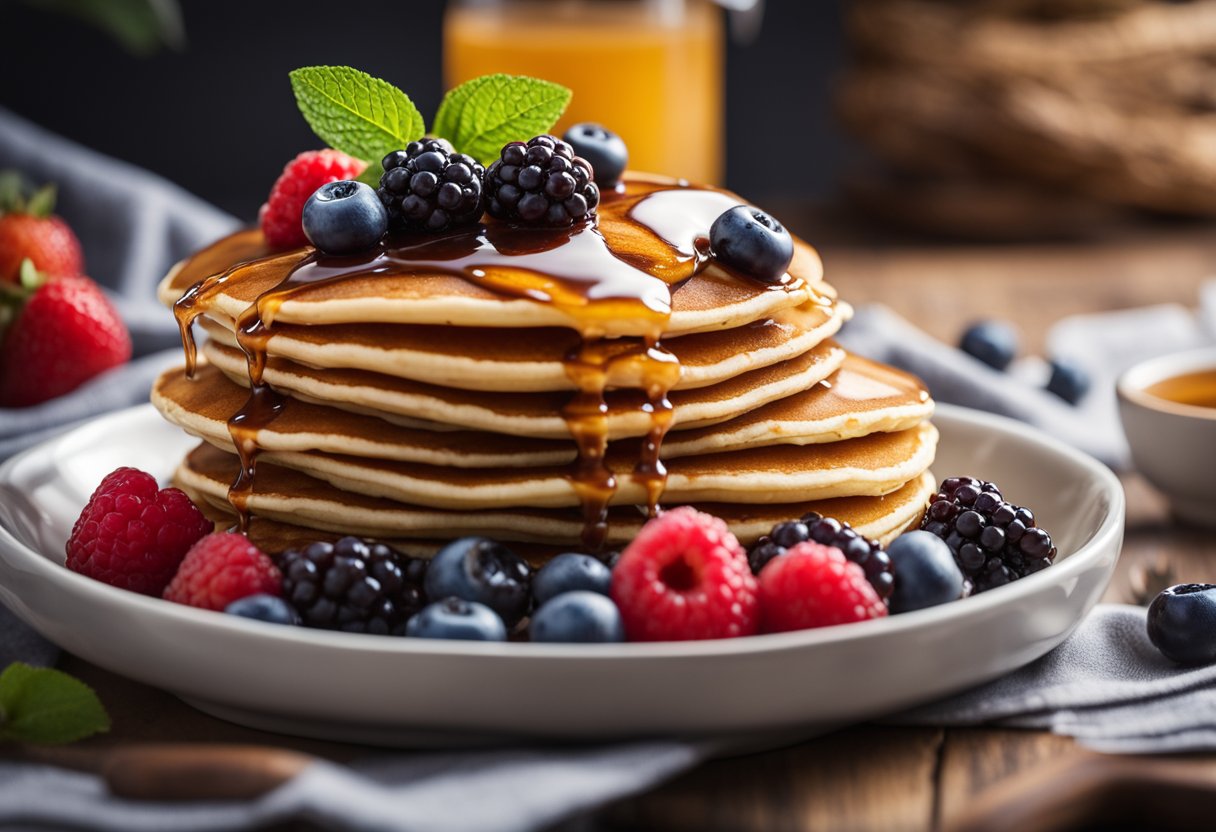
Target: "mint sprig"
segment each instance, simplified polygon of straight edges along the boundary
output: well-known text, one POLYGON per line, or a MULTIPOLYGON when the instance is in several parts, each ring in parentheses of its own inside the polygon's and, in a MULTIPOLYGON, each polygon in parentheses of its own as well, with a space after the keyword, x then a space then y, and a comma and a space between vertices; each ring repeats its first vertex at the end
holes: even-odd
MULTIPOLYGON (((379 169, 376 163, 391 151, 402 149, 425 134, 423 118, 407 95, 389 83, 347 66, 317 66, 299 68, 289 74, 299 109, 315 133, 331 147, 370 164, 362 179, 376 185, 379 169)), ((497 157, 503 145, 549 131, 564 112, 573 93, 561 85, 531 77, 496 74, 473 79, 449 91, 439 106, 430 134, 447 139, 458 150, 487 164, 497 157)))
POLYGON ((0 675, 0 740, 42 744, 63 744, 73 742, 110 729, 110 719, 93 690, 82 682, 60 671, 46 668, 36 668, 23 663, 12 663, 0 675))
POLYGON ((528 139, 549 130, 566 109, 572 96, 571 90, 558 84, 530 77, 495 74, 473 79, 450 90, 441 103, 434 121, 433 132, 451 141, 454 146, 485 164, 497 158, 503 146, 511 141, 528 139))
POLYGON ((316 135, 333 148, 372 164, 391 151, 401 148, 424 135, 424 119, 407 95, 389 83, 353 68, 341 66, 316 66, 297 69, 290 73, 291 84, 300 110, 316 135))

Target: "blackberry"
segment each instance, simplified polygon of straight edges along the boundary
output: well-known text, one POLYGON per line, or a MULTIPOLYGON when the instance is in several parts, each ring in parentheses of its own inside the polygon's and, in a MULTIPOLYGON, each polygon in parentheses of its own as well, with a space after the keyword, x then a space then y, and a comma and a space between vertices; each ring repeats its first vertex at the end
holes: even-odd
POLYGON ((390 229, 420 229, 433 232, 476 223, 484 212, 483 166, 468 155, 455 153, 447 142, 436 139, 424 139, 407 144, 405 149, 391 152, 382 159, 383 173, 377 193, 388 212, 390 229))
POLYGON ((754 574, 758 574, 769 561, 802 542, 811 540, 840 549, 848 560, 861 566, 870 584, 884 601, 888 600, 895 586, 890 557, 878 542, 864 537, 848 524, 810 512, 798 520, 776 524, 768 535, 761 538, 749 553, 749 563, 754 574))
POLYGON ((1005 500, 1000 490, 995 484, 970 477, 952 477, 942 482, 925 515, 921 528, 943 538, 976 594, 1021 578, 1050 566, 1057 552, 1048 533, 1037 526, 1033 512, 1005 500))
POLYGON ((382 544, 366 542, 354 537, 344 537, 334 543, 316 542, 300 550, 287 550, 278 557, 278 565, 283 574, 283 595, 297 611, 304 626, 316 628, 385 635, 404 635, 406 621, 426 605, 423 583, 427 562, 406 556, 382 544))
POLYGON ((494 161, 487 170, 485 181, 488 211, 494 218, 531 225, 560 228, 593 217, 600 198, 591 163, 576 156, 569 143, 549 135, 539 135, 526 142, 511 142, 503 147, 499 159, 494 161))

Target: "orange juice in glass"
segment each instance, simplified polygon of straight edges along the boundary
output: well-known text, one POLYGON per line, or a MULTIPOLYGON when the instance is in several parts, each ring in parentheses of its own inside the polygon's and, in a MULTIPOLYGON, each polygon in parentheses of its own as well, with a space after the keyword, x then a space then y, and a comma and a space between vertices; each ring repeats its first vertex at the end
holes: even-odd
POLYGON ((444 21, 444 78, 449 87, 478 76, 498 72, 539 77, 571 87, 574 100, 553 132, 559 135, 572 123, 595 121, 622 136, 629 148, 631 168, 671 175, 706 184, 718 184, 722 177, 723 131, 723 27, 721 10, 706 0, 458 0, 449 4, 444 21))

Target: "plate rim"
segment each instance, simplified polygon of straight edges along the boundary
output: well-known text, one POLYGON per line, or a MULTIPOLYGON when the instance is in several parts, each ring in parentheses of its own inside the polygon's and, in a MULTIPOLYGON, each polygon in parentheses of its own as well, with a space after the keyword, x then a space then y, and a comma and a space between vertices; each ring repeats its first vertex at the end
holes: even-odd
MULTIPOLYGON (((1103 463, 1026 423, 993 413, 939 403, 933 419, 996 429, 1041 446, 1087 471, 1110 501, 1101 524, 1077 550, 1049 568, 987 593, 900 615, 842 625, 780 633, 697 641, 635 642, 612 644, 558 644, 523 642, 487 642, 399 638, 270 624, 176 604, 115 587, 75 573, 22 542, 0 522, 0 546, 19 557, 24 571, 39 579, 65 583, 71 591, 83 593, 96 603, 130 605, 141 615, 164 616, 183 626, 216 628, 287 645, 391 656, 427 655, 479 658, 484 660, 583 661, 618 662, 705 658, 746 654, 762 655, 803 650, 823 645, 845 645, 919 629, 929 629, 961 615, 960 604, 973 614, 1014 603, 1088 569, 1111 547, 1112 539, 1123 535, 1126 497, 1117 476, 1103 463)), ((109 422, 124 422, 157 414, 150 404, 142 404, 99 417, 18 454, 0 465, 0 484, 6 483, 14 470, 33 455, 57 451, 86 432, 106 431, 109 422)))

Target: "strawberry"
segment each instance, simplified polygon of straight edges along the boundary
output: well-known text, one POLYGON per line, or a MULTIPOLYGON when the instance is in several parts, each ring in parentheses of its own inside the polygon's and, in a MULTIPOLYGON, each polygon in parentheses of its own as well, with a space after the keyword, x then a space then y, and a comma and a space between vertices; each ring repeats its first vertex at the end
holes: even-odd
POLYGON ((72 276, 50 280, 35 271, 28 257, 22 265, 23 289, 9 286, 0 296, 0 313, 16 314, 0 345, 0 407, 22 407, 37 404, 71 391, 103 371, 124 363, 131 357, 132 346, 129 334, 117 312, 95 283, 85 276, 72 276))
POLYGON ((12 174, 0 175, 0 283, 19 283, 21 264, 26 259, 31 260, 35 269, 53 277, 83 275, 84 264, 80 244, 75 234, 62 218, 52 214, 55 192, 54 185, 47 185, 27 200, 23 197, 20 178, 12 174))

